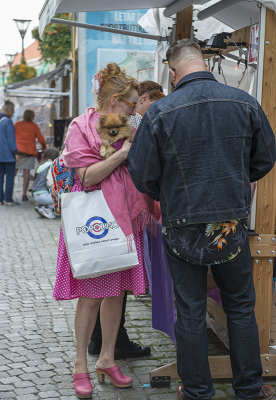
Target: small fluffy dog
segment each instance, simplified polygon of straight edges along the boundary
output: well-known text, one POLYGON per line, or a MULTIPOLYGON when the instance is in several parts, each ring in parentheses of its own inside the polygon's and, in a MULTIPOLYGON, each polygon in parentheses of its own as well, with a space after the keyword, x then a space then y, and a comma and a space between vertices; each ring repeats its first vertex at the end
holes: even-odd
POLYGON ((131 122, 127 115, 114 113, 110 113, 108 114, 104 114, 100 116, 97 123, 96 128, 100 137, 102 141, 102 144, 100 148, 100 154, 103 159, 106 159, 116 151, 112 144, 116 142, 121 139, 133 139, 134 132, 134 128, 132 127, 131 122))

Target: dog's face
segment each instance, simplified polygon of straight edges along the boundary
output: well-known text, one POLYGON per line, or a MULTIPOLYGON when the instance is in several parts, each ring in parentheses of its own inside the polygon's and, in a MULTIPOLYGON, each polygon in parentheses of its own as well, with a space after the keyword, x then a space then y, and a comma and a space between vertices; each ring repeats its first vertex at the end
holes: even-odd
POLYGON ((116 137, 120 131, 122 127, 127 126, 128 126, 128 117, 124 114, 109 113, 109 114, 102 115, 99 117, 98 126, 99 130, 112 137, 116 137))

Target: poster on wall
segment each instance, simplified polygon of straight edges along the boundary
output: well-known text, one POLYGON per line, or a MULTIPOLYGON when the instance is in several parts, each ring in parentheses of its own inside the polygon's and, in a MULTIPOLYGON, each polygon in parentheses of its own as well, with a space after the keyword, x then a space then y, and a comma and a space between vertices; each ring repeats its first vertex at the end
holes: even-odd
MULTIPOLYGON (((154 64, 156 45, 157 41, 136 37, 85 29, 85 40, 80 37, 79 46, 79 62, 85 62, 83 73, 80 77, 85 76, 86 84, 86 107, 95 105, 95 100, 91 91, 91 82, 93 77, 97 71, 103 68, 110 62, 116 62, 127 74, 132 76, 139 81, 148 80, 153 80, 154 72, 154 64)), ((132 10, 96 12, 85 13, 85 22, 89 24, 111 27, 117 29, 122 29, 134 32, 147 33, 138 23, 138 20, 147 12, 147 8, 140 10, 132 10)))

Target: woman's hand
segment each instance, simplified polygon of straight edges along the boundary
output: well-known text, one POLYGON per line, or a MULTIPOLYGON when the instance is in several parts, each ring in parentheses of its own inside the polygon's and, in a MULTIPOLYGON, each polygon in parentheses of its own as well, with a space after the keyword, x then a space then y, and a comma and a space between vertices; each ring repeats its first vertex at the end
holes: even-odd
POLYGON ((85 167, 77 168, 76 171, 81 181, 86 168, 87 170, 84 182, 84 186, 90 186, 95 185, 99 183, 108 176, 122 163, 126 160, 131 146, 131 142, 127 139, 126 139, 123 144, 122 148, 114 153, 106 159, 95 163, 91 165, 87 168, 85 167))

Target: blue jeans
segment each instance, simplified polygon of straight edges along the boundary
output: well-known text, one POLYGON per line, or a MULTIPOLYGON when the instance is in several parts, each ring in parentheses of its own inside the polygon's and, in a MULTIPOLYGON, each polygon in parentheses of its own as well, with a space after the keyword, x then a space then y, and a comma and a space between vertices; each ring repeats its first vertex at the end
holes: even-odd
POLYGON ((38 194, 34 193, 33 196, 35 203, 36 203, 40 206, 44 205, 45 206, 49 206, 49 208, 53 210, 54 207, 53 202, 53 201, 49 192, 44 192, 46 193, 42 193, 38 194))
MULTIPOLYGON (((254 308, 255 302, 255 292, 252 274, 252 262, 248 241, 241 253, 231 262, 211 266, 214 278, 220 290, 224 309, 227 316, 231 363, 233 375, 232 385, 237 397, 243 399, 249 399, 254 398, 261 388, 262 382, 262 367, 260 357, 258 330, 255 318, 254 308)), ((208 342, 206 325, 207 267, 188 263, 170 252, 170 248, 165 248, 174 284, 177 310, 177 320, 175 324, 175 330, 177 345, 177 364, 178 372, 184 384, 184 394, 186 399, 196 399, 209 400, 215 393, 211 378, 208 360, 208 342)))
POLYGON ((3 203, 3 199, 7 202, 13 202, 12 198, 14 185, 15 167, 15 162, 0 162, 0 203, 3 203), (5 193, 5 195, 3 191, 4 181, 4 177, 6 175, 5 193))

